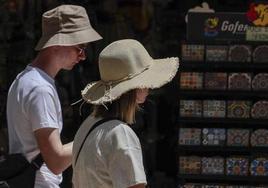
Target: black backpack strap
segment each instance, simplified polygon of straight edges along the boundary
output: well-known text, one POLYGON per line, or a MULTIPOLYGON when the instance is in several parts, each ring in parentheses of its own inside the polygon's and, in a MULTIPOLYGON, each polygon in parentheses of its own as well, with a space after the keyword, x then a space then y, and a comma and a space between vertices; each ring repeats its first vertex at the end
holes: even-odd
POLYGON ((94 124, 88 132, 83 141, 78 151, 75 161, 75 166, 77 162, 77 161, 83 146, 89 134, 97 127, 105 122, 112 120, 118 119, 119 118, 110 117, 109 118, 105 118, 98 121, 94 124))
POLYGON ((30 163, 33 168, 37 170, 40 169, 43 164, 44 161, 40 152, 31 162, 32 163, 30 163))

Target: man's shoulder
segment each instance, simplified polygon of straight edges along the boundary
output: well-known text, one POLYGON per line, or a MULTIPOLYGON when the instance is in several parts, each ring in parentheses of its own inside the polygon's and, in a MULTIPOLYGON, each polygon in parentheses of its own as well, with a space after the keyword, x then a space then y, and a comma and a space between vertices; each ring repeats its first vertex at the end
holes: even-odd
POLYGON ((18 75, 15 81, 19 82, 19 85, 29 88, 37 88, 41 87, 48 86, 48 87, 52 85, 51 82, 50 82, 41 75, 36 71, 33 69, 27 69, 27 68, 19 74, 18 75))

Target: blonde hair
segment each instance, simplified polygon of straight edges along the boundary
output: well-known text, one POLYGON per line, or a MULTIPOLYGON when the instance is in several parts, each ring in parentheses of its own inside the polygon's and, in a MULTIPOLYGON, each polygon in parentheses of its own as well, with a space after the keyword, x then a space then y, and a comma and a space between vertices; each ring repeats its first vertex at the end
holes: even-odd
POLYGON ((92 115, 95 117, 114 117, 118 118, 123 121, 129 124, 133 124, 135 121, 135 113, 138 108, 138 105, 136 101, 136 89, 134 89, 124 94, 118 99, 109 104, 104 104, 108 107, 106 108, 102 105, 96 105, 94 106, 92 115))

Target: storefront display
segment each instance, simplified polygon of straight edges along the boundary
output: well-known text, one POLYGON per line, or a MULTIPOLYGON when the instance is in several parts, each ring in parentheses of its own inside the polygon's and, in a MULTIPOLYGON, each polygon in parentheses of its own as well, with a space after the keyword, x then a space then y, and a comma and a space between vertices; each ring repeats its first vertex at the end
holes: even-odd
MULTIPOLYGON (((180 87, 179 114, 179 153, 183 153, 183 161, 189 161, 188 157, 199 159, 201 163, 199 175, 196 170, 195 173, 181 174, 183 166, 179 165, 179 171, 178 178, 184 182, 188 187, 227 187, 246 188, 250 184, 249 188, 256 187, 267 187, 268 183, 268 164, 267 160, 268 136, 268 92, 268 64, 258 64, 252 61, 261 62, 261 60, 253 56, 261 53, 267 49, 265 47, 246 45, 209 45, 204 45, 205 59, 198 61, 191 59, 189 55, 187 60, 181 62, 183 65, 178 79, 183 80, 185 75, 190 75, 194 73, 203 74, 203 87, 201 87, 201 76, 200 79, 200 87, 196 87, 194 82, 188 83, 187 87, 180 87), (223 61, 226 48, 228 52, 228 57, 223 61), (221 55, 218 57, 217 55, 213 56, 218 50, 221 55), (190 141, 185 142, 185 133, 190 141), (190 129, 198 130, 198 134, 190 129), (188 129, 187 135, 184 129, 188 129), (201 138, 199 134, 201 131, 201 138)), ((199 48, 197 54, 202 54, 199 48)), ((181 55, 184 56, 184 50, 181 55)))

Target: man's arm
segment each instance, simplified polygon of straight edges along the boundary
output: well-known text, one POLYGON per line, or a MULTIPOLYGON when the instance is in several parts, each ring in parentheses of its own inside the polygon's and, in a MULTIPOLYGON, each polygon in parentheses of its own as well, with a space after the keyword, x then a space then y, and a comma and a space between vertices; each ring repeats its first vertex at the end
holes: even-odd
POLYGON ((39 129, 34 132, 35 134, 36 139, 43 158, 45 162, 48 167, 54 174, 58 174, 62 173, 65 169, 69 167, 72 161, 72 150, 73 142, 63 145, 60 139, 60 135, 58 129, 52 128, 42 128, 40 129, 39 129))

